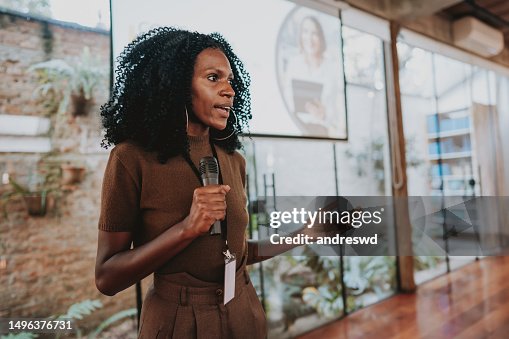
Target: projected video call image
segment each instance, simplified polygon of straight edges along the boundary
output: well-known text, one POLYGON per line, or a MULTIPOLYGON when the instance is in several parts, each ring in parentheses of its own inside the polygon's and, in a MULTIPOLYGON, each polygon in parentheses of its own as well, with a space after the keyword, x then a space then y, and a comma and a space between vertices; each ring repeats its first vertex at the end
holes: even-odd
POLYGON ((298 137, 308 137, 341 140, 347 140, 347 117, 345 99, 342 55, 341 24, 338 12, 330 13, 284 0, 217 0, 213 2, 202 0, 173 1, 147 0, 150 5, 141 7, 136 0, 112 0, 113 19, 112 23, 114 59, 119 55, 124 47, 138 35, 158 26, 173 26, 205 33, 219 32, 231 43, 234 50, 243 62, 251 77, 251 102, 253 118, 250 123, 250 133, 256 135, 298 137))
POLYGON ((337 18, 306 7, 298 6, 288 14, 280 28, 276 50, 277 54, 278 81, 287 111, 304 136, 324 136, 332 138, 346 138, 346 127, 343 76, 341 53, 341 39, 340 22, 337 18))

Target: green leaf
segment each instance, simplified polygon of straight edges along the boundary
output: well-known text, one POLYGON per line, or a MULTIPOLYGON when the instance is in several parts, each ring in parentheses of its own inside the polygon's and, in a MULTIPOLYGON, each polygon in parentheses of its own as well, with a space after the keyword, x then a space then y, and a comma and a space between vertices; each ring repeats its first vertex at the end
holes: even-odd
POLYGON ((92 339, 97 337, 97 335, 101 333, 104 329, 108 327, 112 324, 122 319, 136 316, 137 314, 137 310, 136 308, 132 308, 130 309, 124 310, 117 313, 113 315, 107 319, 98 326, 95 331, 90 334, 88 337, 92 339))
POLYGON ((9 182, 10 184, 14 189, 17 193, 19 193, 24 194, 29 193, 28 189, 27 189, 19 184, 14 180, 11 178, 9 178, 9 182))
POLYGON ((71 305, 66 314, 60 316, 56 319, 82 319, 86 315, 90 315, 94 311, 104 306, 102 304, 98 299, 94 300, 85 300, 81 302, 71 305))

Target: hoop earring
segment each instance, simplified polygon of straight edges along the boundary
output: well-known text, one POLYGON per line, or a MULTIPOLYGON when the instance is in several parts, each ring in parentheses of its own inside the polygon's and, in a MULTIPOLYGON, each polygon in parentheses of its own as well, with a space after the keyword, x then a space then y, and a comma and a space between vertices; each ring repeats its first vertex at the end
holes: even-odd
POLYGON ((233 125, 233 131, 227 137, 219 138, 212 138, 213 140, 222 141, 220 140, 225 140, 231 137, 235 132, 235 125, 237 125, 238 121, 237 117, 232 108, 231 111, 231 112, 235 118, 235 121, 233 125))
POLYGON ((189 119, 188 114, 187 107, 185 104, 185 108, 186 122, 186 135, 188 132, 188 125, 189 119))

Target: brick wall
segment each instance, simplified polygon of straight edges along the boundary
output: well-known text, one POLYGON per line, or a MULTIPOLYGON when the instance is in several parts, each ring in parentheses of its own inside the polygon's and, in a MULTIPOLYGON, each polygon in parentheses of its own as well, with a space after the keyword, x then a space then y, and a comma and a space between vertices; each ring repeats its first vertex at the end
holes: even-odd
MULTIPOLYGON (((48 164, 59 170, 59 164, 68 162, 77 163, 85 167, 86 173, 83 181, 54 194, 54 207, 43 217, 28 216, 23 202, 18 199, 7 204, 8 218, 0 214, 0 287, 0 317, 43 317, 66 312, 69 306, 85 299, 100 299, 105 306, 81 324, 85 327, 92 328, 115 312, 135 306, 134 288, 129 289, 112 298, 103 296, 96 290, 94 282, 94 269, 97 240, 97 226, 102 178, 109 152, 100 149, 101 132, 98 108, 107 98, 107 92, 95 92, 95 106, 86 117, 74 117, 70 114, 50 116, 51 128, 45 136, 51 140, 52 152, 48 154, 26 153, 0 153, 0 173, 8 173, 20 181, 24 181, 43 164, 48 164)), ((32 64, 49 59, 60 58, 71 62, 80 56, 84 46, 89 46, 93 55, 99 56, 105 65, 109 66, 110 45, 109 32, 83 28, 79 26, 19 16, 12 12, 0 11, 0 114, 37 116, 43 114, 40 101, 32 96, 36 85, 35 79, 26 73, 26 69, 32 64)), ((7 190, 7 185, 0 185, 0 192, 7 190)))

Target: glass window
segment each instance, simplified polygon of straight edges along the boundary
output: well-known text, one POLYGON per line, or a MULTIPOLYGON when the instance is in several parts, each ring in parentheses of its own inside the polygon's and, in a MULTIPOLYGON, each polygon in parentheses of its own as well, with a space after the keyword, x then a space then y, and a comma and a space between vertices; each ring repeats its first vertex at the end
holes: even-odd
MULTIPOLYGON (((270 335, 277 338, 295 336, 343 315, 343 306, 339 265, 339 257, 298 257, 281 255, 256 265, 250 271, 255 287, 265 302, 270 335)), ((251 206, 258 208, 263 205, 268 211, 276 209, 274 196, 319 196, 336 195, 334 172, 334 164, 332 144, 324 141, 296 140, 265 138, 244 139, 244 151, 248 163, 249 183, 249 191, 251 206)), ((250 238, 258 239, 258 232, 269 233, 268 226, 261 226, 260 213, 251 213, 250 238)))
POLYGON ((459 110, 471 105, 472 82, 471 81, 473 75, 471 66, 469 65, 441 55, 433 54, 433 67, 432 72, 435 87, 434 94, 437 101, 437 110, 440 112, 446 112, 459 110))
MULTIPOLYGON (((433 54, 424 50, 410 46, 399 41, 397 45, 400 68, 400 77, 401 99, 406 152, 407 182, 408 196, 423 196, 430 195, 432 186, 437 188, 440 184, 430 174, 438 171, 435 164, 429 160, 430 143, 428 135, 437 132, 436 113, 436 100, 433 73, 434 67, 433 54)), ((414 253, 414 269, 415 273, 414 278, 417 284, 442 274, 446 273, 445 256, 437 256, 419 255, 420 234, 414 230, 412 234, 414 253)), ((434 232, 441 237, 442 230, 438 229, 434 232)), ((437 153, 433 148, 433 155, 437 153)))
MULTIPOLYGON (((502 121, 498 110, 504 110, 498 94, 502 85, 493 71, 454 60, 445 56, 421 50, 399 41, 398 50, 400 57, 400 73, 404 128, 407 145, 407 170, 409 195, 463 196, 494 195, 504 189, 497 187, 496 181, 503 182, 501 171, 496 170, 501 156, 496 154, 503 148, 500 136, 499 126, 502 121), (417 80, 413 81, 411 77, 420 77, 418 72, 413 73, 411 67, 416 62, 411 59, 419 60, 422 67, 433 81, 421 81, 422 89, 415 86, 417 80)), ((475 256, 426 256, 421 256, 418 251, 419 241, 418 231, 413 233, 414 244, 416 279, 418 283, 476 260, 475 256)), ((438 227, 435 231, 437 238, 442 238, 443 227, 438 227)))
MULTIPOLYGON (((344 26, 344 43, 347 104, 351 114, 348 121, 349 141, 333 143, 329 141, 254 137, 244 140, 244 151, 248 163, 249 185, 249 194, 251 205, 260 207, 259 200, 264 200, 263 208, 274 209, 272 196, 327 195, 349 195, 364 196, 391 195, 391 182, 382 45, 381 40, 370 35, 344 26)), ((341 257, 296 257, 280 256, 251 267, 251 274, 258 293, 265 301, 271 336, 280 338, 297 335, 343 315, 345 311, 343 302, 342 283, 346 288, 347 312, 379 301, 395 293, 396 285, 396 266, 394 257, 343 257, 344 277, 340 275, 341 257)), ((266 232, 268 228, 260 225, 263 215, 252 210, 251 219, 251 237, 256 239, 259 232, 266 232)))
POLYGON ((345 72, 347 79, 347 104, 349 115, 348 123, 349 137, 348 142, 336 144, 336 153, 340 195, 349 196, 391 195, 390 155, 387 130, 386 99, 384 81, 382 42, 378 38, 345 26, 344 31, 345 72))
MULTIPOLYGON (((338 162, 339 194, 346 196, 388 196, 392 195, 390 153, 387 124, 386 101, 382 43, 381 39, 345 26, 344 33, 345 72, 347 81, 347 104, 349 115, 349 139, 347 143, 337 143, 336 148, 336 155, 338 162)), ((395 293, 396 287, 396 265, 394 257, 359 257, 344 257, 344 280, 347 298, 347 311, 351 312, 357 309, 379 301, 395 293)))
POLYGON ((413 47, 398 41, 397 46, 399 61, 400 89, 401 93, 411 98, 413 97, 426 99, 430 99, 434 97, 432 70, 432 66, 431 53, 419 48, 413 47))

